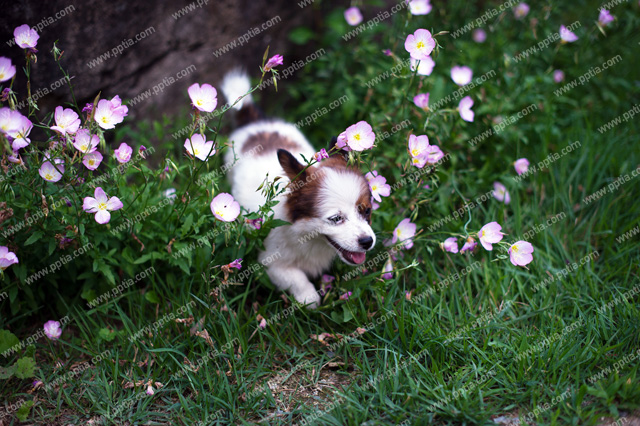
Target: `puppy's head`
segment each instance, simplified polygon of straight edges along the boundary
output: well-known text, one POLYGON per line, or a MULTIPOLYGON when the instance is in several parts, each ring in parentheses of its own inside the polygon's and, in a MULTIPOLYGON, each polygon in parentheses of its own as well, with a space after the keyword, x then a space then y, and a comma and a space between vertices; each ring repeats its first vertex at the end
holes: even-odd
POLYGON ((321 238, 334 249, 342 261, 351 265, 362 264, 366 258, 366 252, 375 246, 376 237, 371 227, 371 193, 368 183, 360 171, 348 165, 343 155, 339 153, 312 166, 305 168, 290 152, 280 149, 278 153, 278 160, 291 181, 285 207, 291 222, 304 234, 300 240, 309 241, 316 238, 321 238))

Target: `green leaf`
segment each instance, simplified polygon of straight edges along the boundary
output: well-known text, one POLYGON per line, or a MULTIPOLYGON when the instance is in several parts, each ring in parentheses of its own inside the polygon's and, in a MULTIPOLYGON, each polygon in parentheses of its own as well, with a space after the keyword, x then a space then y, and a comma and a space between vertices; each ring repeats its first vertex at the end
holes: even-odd
POLYGON ((15 365, 16 368, 15 375, 18 378, 24 379, 32 377, 35 375, 35 370, 36 364, 34 359, 29 357, 24 357, 19 359, 18 359, 15 365))
POLYGON ((103 328, 101 329, 100 329, 98 334, 99 338, 100 338, 108 342, 114 340, 117 335, 118 334, 114 331, 107 328, 103 328))
POLYGON ((189 231, 193 224, 193 216, 194 215, 190 214, 186 216, 182 228, 181 226, 181 231, 182 233, 186 233, 189 231))
POLYGON ((156 293, 156 292, 152 290, 145 293, 145 299, 151 303, 158 304, 160 303, 160 299, 156 293))
POLYGON ((315 35, 313 31, 307 27, 299 27, 292 30, 289 34, 289 40, 293 42, 294 44, 303 45, 312 39, 315 35))
POLYGON ((353 317, 352 313, 351 312, 347 307, 346 305, 343 305, 343 322, 349 322, 353 317))
POLYGON ((42 231, 35 231, 26 241, 24 244, 26 246, 30 245, 36 242, 41 239, 44 234, 42 231))
POLYGON ((22 422, 26 421, 29 414, 31 408, 34 404, 34 400, 29 400, 31 401, 26 401, 16 412, 16 417, 22 422))
POLYGON ((0 353, 4 352, 15 345, 19 344, 19 340, 14 334, 7 330, 0 330, 0 353))
POLYGON ((106 264, 102 263, 99 265, 99 269, 107 279, 110 284, 114 285, 116 284, 115 277, 112 271, 106 264))
POLYGON ((16 369, 15 365, 5 368, 0 366, 0 379, 8 379, 12 377, 15 373, 16 369))

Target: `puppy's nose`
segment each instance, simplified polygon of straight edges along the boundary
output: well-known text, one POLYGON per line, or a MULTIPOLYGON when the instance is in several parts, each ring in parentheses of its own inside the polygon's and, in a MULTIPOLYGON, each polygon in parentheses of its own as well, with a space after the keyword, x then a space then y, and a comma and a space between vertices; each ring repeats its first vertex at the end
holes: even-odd
POLYGON ((372 247, 373 243, 373 238, 369 236, 363 236, 365 237, 360 237, 358 240, 359 245, 364 249, 367 250, 372 247))

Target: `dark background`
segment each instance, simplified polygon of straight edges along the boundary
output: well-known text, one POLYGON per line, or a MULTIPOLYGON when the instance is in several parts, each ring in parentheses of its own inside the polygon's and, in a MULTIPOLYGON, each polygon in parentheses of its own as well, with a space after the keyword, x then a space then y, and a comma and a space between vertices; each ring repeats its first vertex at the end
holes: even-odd
MULTIPOLYGON (((193 64, 197 69, 168 87, 161 93, 138 103, 129 112, 130 118, 157 117, 163 113, 176 112, 187 103, 187 87, 195 82, 212 84, 217 87, 225 72, 240 65, 250 69, 256 78, 265 48, 270 44, 270 55, 278 53, 285 57, 284 66, 312 52, 311 44, 300 46, 291 43, 288 36, 294 28, 302 26, 314 29, 322 20, 323 10, 331 10, 342 3, 317 0, 301 9, 297 1, 286 0, 262 1, 240 0, 212 0, 176 19, 172 15, 196 1, 128 2, 80 1, 57 0, 44 2, 22 2, 0 1, 3 16, 0 28, 0 56, 9 57, 18 69, 14 90, 17 94, 19 103, 26 98, 26 82, 21 69, 24 65, 24 51, 15 45, 10 46, 6 43, 13 38, 13 29, 25 23, 32 27, 41 22, 47 24, 39 33, 37 63, 33 65, 32 92, 42 87, 48 87, 63 76, 52 58, 51 49, 55 40, 63 52, 62 65, 73 78, 74 90, 80 107, 89 102, 101 91, 104 98, 111 98, 117 94, 124 100, 133 98, 193 64), (281 21, 258 35, 218 57, 212 53, 275 16, 280 16, 281 21), (155 32, 117 55, 94 67, 87 66, 89 62, 150 27, 154 27, 155 32), (70 6, 76 9, 55 21, 55 14, 70 6)), ((49 111, 71 99, 68 87, 61 87, 37 101, 42 111, 49 111)))

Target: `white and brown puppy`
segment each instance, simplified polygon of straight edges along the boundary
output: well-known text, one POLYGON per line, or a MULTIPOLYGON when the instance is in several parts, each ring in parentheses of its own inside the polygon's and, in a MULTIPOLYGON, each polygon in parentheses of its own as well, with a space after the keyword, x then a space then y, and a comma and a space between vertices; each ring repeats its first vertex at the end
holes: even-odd
MULTIPOLYGON (((376 238, 371 226, 371 194, 368 183, 360 171, 348 165, 343 155, 338 154, 306 168, 301 155, 310 160, 316 151, 296 127, 283 121, 257 119, 256 109, 249 95, 235 106, 237 121, 242 125, 229 136, 234 148, 226 151, 225 162, 228 166, 234 162, 234 151, 237 159, 229 174, 234 198, 248 211, 257 211, 265 202, 265 198, 258 189, 268 175, 270 180, 280 175, 288 190, 276 199, 280 201, 274 208, 275 217, 292 223, 273 229, 265 240, 265 249, 258 258, 267 268, 268 275, 276 287, 290 292, 298 302, 314 308, 320 303, 320 295, 310 280, 318 277, 330 267, 336 255, 347 264, 358 265, 365 261, 367 251, 374 246, 376 238)), ((250 90, 250 81, 246 74, 233 72, 225 76, 221 89, 230 105, 250 90)))

